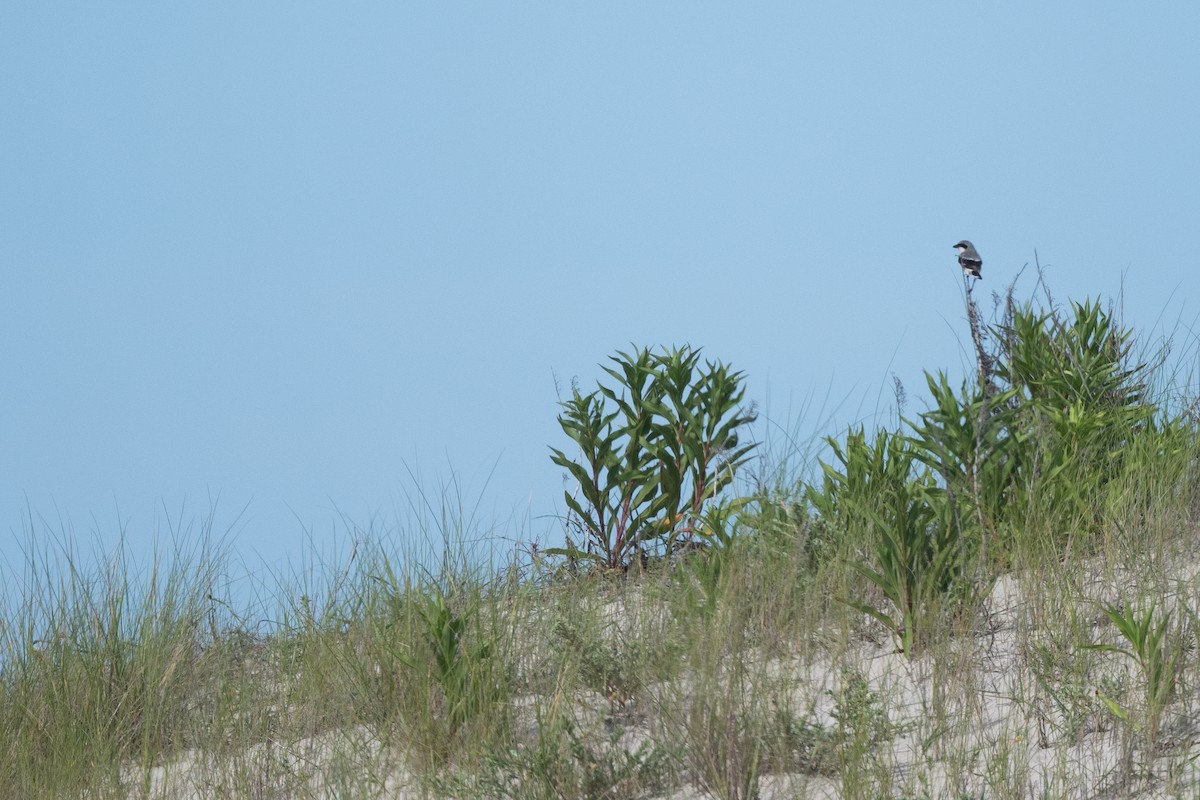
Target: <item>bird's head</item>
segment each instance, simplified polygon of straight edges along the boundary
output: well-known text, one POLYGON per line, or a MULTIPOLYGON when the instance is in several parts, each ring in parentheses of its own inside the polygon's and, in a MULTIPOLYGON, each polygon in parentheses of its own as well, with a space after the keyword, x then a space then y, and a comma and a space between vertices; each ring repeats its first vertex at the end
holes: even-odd
POLYGON ((952 247, 960 252, 960 253, 968 249, 973 249, 973 246, 971 242, 966 240, 962 240, 952 247))

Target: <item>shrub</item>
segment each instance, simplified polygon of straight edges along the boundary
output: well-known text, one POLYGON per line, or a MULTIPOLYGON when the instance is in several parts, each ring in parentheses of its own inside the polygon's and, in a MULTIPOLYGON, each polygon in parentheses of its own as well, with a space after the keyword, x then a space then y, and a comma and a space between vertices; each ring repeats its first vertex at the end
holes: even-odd
POLYGON ((717 361, 700 364, 700 350, 685 347, 658 354, 646 349, 609 358, 615 365, 604 370, 618 382, 616 388, 604 385, 585 396, 574 390, 558 419, 563 430, 580 448, 578 462, 559 449, 552 449, 552 461, 568 470, 579 486, 576 493, 564 492, 569 513, 567 546, 546 551, 610 569, 623 569, 652 555, 669 554, 680 544, 703 536, 702 520, 707 506, 727 488, 755 445, 741 443, 739 432, 756 418, 752 409, 743 408, 742 374, 717 361))
POLYGON ((831 439, 830 444, 841 468, 822 463, 825 474, 822 490, 809 489, 809 502, 827 519, 837 519, 843 530, 864 534, 869 549, 852 566, 886 596, 893 608, 883 608, 851 600, 850 605, 880 621, 891 631, 904 653, 914 653, 928 641, 942 601, 959 587, 966 554, 947 512, 946 496, 927 467, 919 463, 913 443, 899 434, 877 433, 872 444, 861 430, 849 432, 844 448, 831 439))

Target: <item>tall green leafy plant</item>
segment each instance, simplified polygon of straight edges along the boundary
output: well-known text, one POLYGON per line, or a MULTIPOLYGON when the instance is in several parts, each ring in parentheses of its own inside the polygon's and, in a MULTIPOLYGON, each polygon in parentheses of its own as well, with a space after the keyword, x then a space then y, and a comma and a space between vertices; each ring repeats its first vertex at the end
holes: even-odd
MULTIPOLYGON (((1089 649, 1107 651, 1123 655, 1137 664, 1145 684, 1143 718, 1140 723, 1145 735, 1148 752, 1153 752, 1165 712, 1175 692, 1180 658, 1180 649, 1171 647, 1167 635, 1170 630, 1171 615, 1168 611, 1156 620, 1156 604, 1152 601, 1145 610, 1140 612, 1128 606, 1122 607, 1104 604, 1102 610, 1122 635, 1127 646, 1100 644, 1089 645, 1089 649)), ((1124 721, 1130 721, 1130 710, 1115 699, 1097 692, 1098 696, 1114 714, 1124 721)))
POLYGON ((931 469, 941 479, 954 527, 961 534, 970 529, 995 530, 997 521, 1011 501, 1011 484, 1019 459, 1020 433, 1011 426, 1013 391, 989 391, 986 384, 973 386, 965 381, 957 392, 951 386, 945 374, 940 372, 935 375, 925 375, 933 402, 929 410, 921 413, 918 422, 908 422, 913 432, 908 439, 913 457, 931 469))
POLYGON ((916 457, 935 471, 945 488, 956 528, 960 533, 987 541, 1026 528, 1033 519, 1065 523, 1048 527, 1066 530, 1094 525, 1105 505, 1104 493, 1124 471, 1128 447, 1155 433, 1155 408, 1148 400, 1145 383, 1146 365, 1130 364, 1131 334, 1097 303, 1073 303, 1070 315, 1011 303, 1004 321, 990 331, 996 351, 983 354, 978 382, 966 381, 955 391, 944 374, 926 375, 933 405, 909 426, 916 457))
POLYGON ((1132 431, 1147 418, 1148 405, 1144 380, 1146 366, 1128 364, 1133 332, 1119 326, 1113 315, 1096 302, 1072 303, 1072 317, 1065 319, 1055 310, 1038 312, 1028 305, 1010 310, 1010 318, 995 331, 1002 345, 997 371, 1021 396, 1022 403, 1060 409, 1078 406, 1089 412, 1113 411, 1122 416, 1127 430, 1132 431))
POLYGON ((921 464, 911 441, 899 434, 879 431, 871 443, 861 429, 849 431, 844 447, 829 439, 837 464, 823 464, 824 480, 821 489, 809 488, 809 503, 825 520, 836 520, 843 530, 864 535, 870 551, 858 555, 851 566, 886 596, 891 607, 880 607, 851 599, 848 604, 881 622, 892 632, 901 650, 909 655, 918 651, 930 640, 939 611, 963 584, 965 549, 947 513, 946 496, 928 467, 921 464))
POLYGON ((623 569, 655 552, 669 552, 682 541, 703 537, 705 528, 698 524, 708 506, 732 483, 738 469, 746 462, 755 444, 742 442, 743 429, 756 418, 753 410, 743 406, 743 374, 719 362, 701 361, 701 350, 685 346, 660 353, 644 348, 632 354, 618 352, 604 370, 617 383, 600 385, 588 395, 574 389, 557 420, 565 433, 578 447, 578 457, 552 447, 552 461, 566 469, 578 487, 564 493, 569 515, 567 547, 547 551, 608 568, 623 569))
POLYGON ((1146 385, 1147 364, 1130 364, 1132 332, 1119 326, 1113 315, 1094 302, 1074 303, 1070 318, 1055 311, 1038 312, 1027 306, 1011 310, 1010 319, 996 331, 1003 345, 997 361, 999 374, 1007 381, 1014 396, 1014 426, 1023 435, 1024 463, 1015 486, 1023 506, 1033 504, 1087 525, 1094 524, 1106 488, 1124 472, 1126 449, 1142 436, 1153 433, 1156 408, 1148 399, 1146 385))
POLYGON ((439 770, 469 747, 468 742, 484 740, 504 729, 508 681, 500 649, 501 639, 478 594, 471 588, 461 590, 438 582, 418 583, 396 575, 386 563, 382 583, 387 606, 373 622, 371 640, 367 643, 364 679, 375 692, 364 695, 364 711, 379 720, 398 725, 408 744, 410 758, 439 770))

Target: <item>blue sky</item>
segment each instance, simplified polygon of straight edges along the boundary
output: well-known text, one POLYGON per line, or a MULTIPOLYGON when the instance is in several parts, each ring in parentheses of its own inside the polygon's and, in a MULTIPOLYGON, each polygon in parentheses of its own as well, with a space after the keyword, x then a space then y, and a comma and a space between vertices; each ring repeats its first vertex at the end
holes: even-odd
POLYGON ((925 369, 962 370, 966 340, 953 242, 972 238, 985 258, 983 290, 998 290, 1038 253, 1059 299, 1123 295, 1126 321, 1144 330, 1193 320, 1200 280, 1191 239, 1200 215, 1199 5, 1049 4, 552 3, 161 4, 6 3, 0 13, 0 555, 18 560, 29 513, 80 534, 145 541, 219 497, 218 527, 241 515, 233 545, 250 561, 295 558, 306 528, 317 541, 340 530, 335 507, 357 522, 401 519, 415 483, 432 487, 456 474, 467 500, 514 532, 544 535, 560 503, 562 481, 547 452, 558 445, 556 382, 595 380, 598 362, 621 347, 690 343, 748 373, 749 394, 766 413, 760 433, 813 426, 823 403, 842 422, 889 412, 893 373, 919 411, 925 369))

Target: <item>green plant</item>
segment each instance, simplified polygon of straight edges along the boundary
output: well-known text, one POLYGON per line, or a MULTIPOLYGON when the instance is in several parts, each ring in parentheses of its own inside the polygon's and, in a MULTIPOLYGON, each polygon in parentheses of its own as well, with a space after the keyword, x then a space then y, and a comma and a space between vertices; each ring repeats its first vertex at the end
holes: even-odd
POLYGON ((171 754, 191 745, 204 722, 201 708, 219 693, 219 678, 229 665, 208 637, 203 622, 214 609, 208 594, 221 566, 208 549, 208 540, 195 554, 179 550, 165 557, 156 551, 148 564, 139 564, 132 548, 123 538, 91 568, 77 558, 70 543, 50 537, 30 542, 20 606, 0 608, 0 621, 0 797, 79 796, 85 786, 108 791, 119 784, 118 764, 146 753, 171 754))
POLYGON ((758 784, 767 762, 769 750, 768 734, 770 725, 761 691, 755 684, 757 677, 747 674, 747 668, 741 665, 731 665, 727 675, 713 679, 708 676, 700 689, 693 693, 686 715, 686 737, 690 746, 689 761, 698 782, 708 793, 722 800, 752 800, 758 797, 758 784))
POLYGON ((564 492, 570 517, 567 546, 546 551, 612 569, 625 569, 655 553, 671 553, 675 546, 698 535, 697 523, 707 505, 729 485, 755 445, 740 443, 739 432, 756 417, 752 410, 742 409, 742 374, 717 361, 700 365, 700 350, 684 346, 659 354, 644 348, 631 355, 621 352, 609 359, 616 365, 604 371, 618 382, 616 388, 604 385, 585 396, 574 390, 558 419, 561 429, 579 446, 579 461, 552 447, 552 461, 566 469, 578 485, 578 493, 564 492))
POLYGON ((987 555, 1003 564, 1016 538, 1037 522, 1050 530, 1097 529, 1107 492, 1124 475, 1128 449, 1147 435, 1156 436, 1156 409, 1147 396, 1148 365, 1130 363, 1132 333, 1118 325, 1113 315, 1094 302, 1072 304, 1070 314, 1015 304, 1010 294, 1004 319, 987 338, 997 343, 991 353, 982 348, 985 336, 974 301, 968 296, 968 309, 979 362, 979 378, 953 391, 945 374, 926 375, 933 406, 910 425, 916 457, 935 471, 942 482, 955 528, 965 536, 980 534, 982 545, 997 540, 1005 549, 987 555))
POLYGON ((1113 315, 1102 308, 1098 302, 1072 303, 1072 318, 1064 319, 1056 310, 1037 312, 1029 305, 1011 309, 1009 318, 996 332, 1003 344, 998 371, 1021 395, 1022 403, 1034 403, 1047 408, 1065 409, 1078 404, 1088 411, 1114 411, 1123 418, 1112 421, 1114 433, 1123 428, 1123 436, 1136 431, 1138 425, 1145 422, 1153 411, 1146 394, 1146 365, 1129 366, 1127 361, 1131 351, 1132 332, 1119 326, 1113 315))
POLYGON ((1050 522, 1049 528, 1097 530, 1110 486, 1121 485, 1131 447, 1148 435, 1155 436, 1157 410, 1146 392, 1150 365, 1131 362, 1132 332, 1119 326, 1115 317, 1096 302, 1072 303, 1069 316, 1054 308, 1036 311, 1031 305, 1017 306, 1010 302, 1007 318, 995 331, 1000 347, 996 357, 998 375, 1006 384, 1011 397, 1005 427, 1013 442, 1010 506, 1015 527, 1038 517, 1050 522))
POLYGON ((828 692, 835 705, 831 714, 836 723, 832 736, 835 756, 841 768, 843 793, 847 796, 876 796, 875 787, 870 786, 868 762, 878 752, 879 746, 895 737, 900 730, 890 721, 881 695, 871 689, 866 677, 859 670, 845 667, 840 672, 840 684, 836 692, 828 692))
MULTIPOLYGON (((753 539, 747 538, 729 550, 723 581, 723 596, 711 615, 681 615, 677 621, 683 628, 685 680, 671 681, 655 693, 657 715, 664 727, 664 736, 681 743, 687 771, 698 788, 707 795, 725 800, 749 800, 759 796, 761 777, 771 772, 819 771, 828 751, 824 731, 795 713, 797 674, 792 667, 792 652, 775 659, 773 645, 781 640, 795 643, 777 628, 788 626, 794 595, 779 587, 792 569, 779 569, 753 539)), ((783 560, 777 552, 773 561, 783 560)))
POLYGON ((864 531, 872 559, 858 558, 850 565, 890 600, 893 610, 850 599, 847 604, 880 621, 893 633, 902 652, 913 654, 928 642, 943 601, 964 586, 964 550, 961 539, 948 517, 944 491, 938 488, 930 471, 917 463, 917 453, 911 441, 898 434, 878 432, 873 443, 868 443, 862 429, 848 433, 844 447, 830 440, 838 466, 821 463, 825 473, 822 490, 809 489, 809 501, 824 518, 839 520, 844 529, 864 531))
POLYGON ((642 740, 632 751, 625 748, 623 740, 625 732, 620 726, 606 726, 605 732, 587 732, 569 715, 553 710, 546 718, 539 714, 537 740, 530 746, 519 746, 495 753, 487 760, 481 783, 486 796, 516 800, 621 800, 652 796, 668 788, 672 767, 670 754, 663 746, 649 739, 642 740))
POLYGON ((772 745, 766 754, 761 765, 763 772, 781 773, 800 772, 805 774, 830 776, 836 774, 840 757, 837 732, 798 715, 790 707, 791 697, 773 698, 773 716, 769 738, 772 745))
MULTIPOLYGON (((466 644, 466 633, 468 622, 477 609, 469 608, 462 612, 454 612, 440 593, 432 592, 424 596, 424 602, 418 609, 423 622, 426 650, 432 657, 431 669, 433 677, 441 688, 446 700, 447 712, 453 729, 459 727, 471 711, 472 699, 470 689, 471 667, 492 657, 493 643, 485 640, 466 644)), ((398 659, 412 670, 422 670, 425 666, 424 661, 415 655, 399 654, 398 659)))
MULTIPOLYGON (((1039 745, 1050 747, 1053 733, 1067 741, 1078 744, 1088 732, 1099 727, 1107 716, 1096 693, 1096 678, 1094 674, 1094 657, 1080 652, 1065 639, 1054 638, 1049 641, 1031 641, 1027 657, 1030 669, 1035 679, 1033 698, 1029 707, 1038 724, 1039 745)), ((1063 623, 1070 626, 1075 623, 1064 619, 1063 623)))
POLYGON ((699 611, 703 616, 711 618, 727 582, 730 564, 736 555, 734 550, 738 543, 734 515, 745 503, 744 498, 735 501, 713 503, 705 512, 697 527, 697 536, 706 546, 685 553, 672 573, 673 583, 678 592, 673 596, 679 605, 686 609, 699 611))
POLYGON ((502 708, 507 695, 501 665, 496 657, 497 636, 482 623, 479 598, 457 596, 438 586, 419 586, 392 596, 392 610, 379 630, 382 654, 408 673, 404 680, 391 668, 380 670, 382 700, 386 707, 398 702, 398 707, 384 709, 386 715, 397 714, 412 744, 437 767, 447 762, 469 730, 481 736, 502 708))
POLYGON ((859 669, 843 668, 840 672, 840 684, 838 690, 828 693, 834 704, 831 714, 836 723, 835 739, 841 751, 864 751, 892 738, 897 734, 897 727, 890 721, 881 695, 871 689, 866 677, 859 669))
MULTIPOLYGON (((1174 693, 1177 675, 1178 653, 1169 649, 1166 639, 1170 626, 1170 612, 1163 614, 1159 620, 1155 619, 1156 603, 1152 602, 1141 614, 1128 605, 1124 608, 1105 604, 1101 609, 1116 627, 1128 646, 1124 647, 1105 644, 1088 645, 1089 649, 1118 653, 1134 661, 1141 673, 1145 689, 1143 718, 1135 723, 1141 728, 1146 740, 1148 753, 1152 752, 1157 741, 1163 716, 1174 693)), ((1097 694, 1114 715, 1126 722, 1132 722, 1130 711, 1110 696, 1097 694)))
POLYGON ((921 413, 919 422, 908 422, 912 432, 909 440, 911 456, 928 467, 941 479, 952 524, 959 535, 970 535, 978 531, 992 535, 1012 500, 1013 475, 1020 461, 1017 444, 1022 440, 1011 424, 1013 391, 993 392, 983 386, 964 382, 958 392, 953 391, 945 374, 940 372, 926 377, 932 401, 932 409, 921 413))
POLYGON ((563 619, 554 625, 555 636, 560 644, 576 655, 580 677, 586 687, 604 696, 614 712, 630 703, 642 686, 644 679, 643 671, 647 657, 641 642, 635 638, 623 642, 611 640, 593 627, 563 619))

